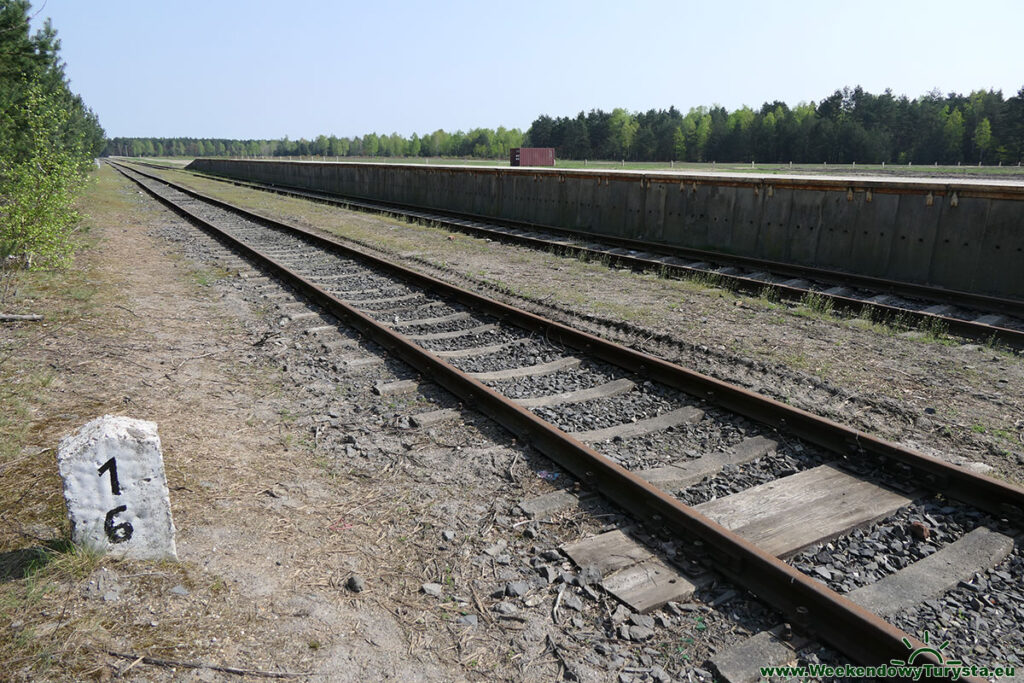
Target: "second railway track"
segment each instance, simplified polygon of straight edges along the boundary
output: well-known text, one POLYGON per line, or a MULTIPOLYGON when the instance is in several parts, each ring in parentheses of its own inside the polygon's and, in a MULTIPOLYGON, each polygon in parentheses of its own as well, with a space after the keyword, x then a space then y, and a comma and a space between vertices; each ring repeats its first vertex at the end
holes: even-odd
MULTIPOLYGON (((437 383, 541 451, 576 476, 584 487, 600 492, 640 522, 680 538, 704 543, 707 570, 723 574, 778 609, 786 623, 825 641, 855 661, 873 666, 906 656, 905 634, 885 621, 896 599, 887 595, 901 581, 922 582, 906 572, 932 554, 975 542, 975 561, 989 553, 991 565, 1004 558, 1024 514, 1024 490, 970 472, 650 356, 628 349, 347 248, 336 240, 239 209, 151 175, 118 167, 148 192, 253 261, 256 267, 280 278, 321 309, 325 327, 342 320, 409 364, 426 380, 437 383), (919 554, 896 552, 892 561, 855 530, 914 505, 940 526, 958 530, 919 554), (837 537, 866 568, 856 574, 816 561, 815 549, 837 537)), ((629 585, 629 572, 664 571, 676 575, 618 537, 605 535, 564 550, 580 565, 595 565, 612 593, 641 609, 655 607, 702 580, 697 572, 685 572, 645 593, 629 585), (622 553, 636 555, 628 562, 613 560, 622 553)), ((936 596, 908 591, 900 597, 903 613, 936 596)), ((408 391, 416 382, 407 380, 379 385, 381 393, 408 391)), ((442 419, 444 415, 425 415, 420 420, 442 419)))
MULTIPOLYGON (((200 177, 352 209, 395 215, 491 239, 595 259, 624 267, 657 271, 674 277, 694 277, 745 293, 826 306, 830 310, 908 325, 931 331, 942 331, 985 342, 996 342, 1024 349, 1024 302, 842 272, 652 243, 568 230, 458 214, 306 190, 196 173, 200 177)), ((162 170, 188 171, 153 165, 162 170)))

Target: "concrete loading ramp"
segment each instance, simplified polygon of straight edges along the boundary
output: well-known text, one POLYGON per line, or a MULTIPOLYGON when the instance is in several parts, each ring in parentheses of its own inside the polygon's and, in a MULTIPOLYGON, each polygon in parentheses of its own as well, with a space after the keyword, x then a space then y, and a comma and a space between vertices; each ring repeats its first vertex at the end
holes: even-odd
POLYGON ((955 180, 819 177, 745 174, 600 171, 215 159, 197 159, 188 168, 210 174, 365 199, 571 229, 586 232, 848 272, 999 297, 1024 299, 1024 184, 955 180))

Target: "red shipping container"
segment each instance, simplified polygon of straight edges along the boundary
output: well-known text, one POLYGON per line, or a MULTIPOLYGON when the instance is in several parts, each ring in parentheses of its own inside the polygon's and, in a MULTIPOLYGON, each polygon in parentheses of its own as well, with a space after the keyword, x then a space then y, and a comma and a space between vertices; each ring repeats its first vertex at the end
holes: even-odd
POLYGON ((555 148, 512 148, 510 151, 510 166, 555 166, 555 148))

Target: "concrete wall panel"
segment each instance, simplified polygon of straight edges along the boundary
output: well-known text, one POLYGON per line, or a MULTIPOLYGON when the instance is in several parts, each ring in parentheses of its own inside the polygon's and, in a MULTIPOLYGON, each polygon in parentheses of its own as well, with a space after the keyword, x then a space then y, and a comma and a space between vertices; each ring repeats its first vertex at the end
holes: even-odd
POLYGON ((690 185, 683 182, 674 181, 665 185, 665 191, 663 207, 664 225, 662 231, 662 241, 671 244, 681 244, 686 227, 685 219, 687 207, 687 198, 690 193, 690 185))
POLYGON ((594 221, 593 217, 594 197, 596 182, 592 179, 573 179, 569 180, 573 187, 576 201, 575 208, 575 216, 572 225, 566 226, 576 230, 590 231, 594 221))
MULTIPOLYGON (((928 283, 963 291, 984 291, 984 287, 974 290, 974 283, 979 280, 983 282, 986 278, 978 276, 979 269, 984 269, 982 256, 985 226, 989 211, 988 200, 977 200, 961 202, 957 207, 950 206, 948 201, 935 197, 935 204, 927 210, 921 207, 920 212, 934 215, 938 226, 934 233, 934 249, 930 257, 927 279, 928 283)), ((920 207, 920 202, 914 202, 920 207)))
POLYGON ((1019 214, 1006 202, 989 201, 985 234, 979 252, 979 260, 972 283, 971 289, 995 295, 1002 293, 1013 298, 1024 298, 1024 284, 1021 275, 1024 270, 1024 225, 1019 214))
MULTIPOLYGON (((851 200, 849 192, 837 192, 831 197, 833 209, 843 217, 838 224, 851 226, 848 250, 833 252, 829 267, 885 278, 890 263, 894 230, 892 219, 905 198, 900 196, 895 202, 890 198, 875 196, 871 202, 867 202, 863 194, 854 192, 851 200)), ((918 198, 909 198, 916 202, 918 198)))
POLYGON ((758 248, 760 232, 757 228, 761 221, 761 217, 764 212, 778 207, 778 205, 773 206, 774 197, 768 198, 766 187, 747 186, 736 188, 731 215, 727 218, 730 232, 730 245, 733 253, 740 254, 756 253, 758 248))
POLYGON ((681 208, 682 222, 680 229, 681 239, 676 243, 683 247, 706 249, 709 241, 707 228, 706 207, 711 190, 710 186, 695 182, 689 185, 683 196, 684 203, 681 208))
POLYGON ((761 201, 755 210, 746 215, 745 223, 742 227, 748 232, 756 231, 757 240, 752 249, 764 254, 764 258, 776 261, 788 262, 793 239, 802 239, 800 232, 790 225, 789 218, 793 201, 793 191, 786 189, 777 190, 773 186, 770 197, 765 197, 768 188, 761 188, 759 194, 761 201))
POLYGON ((942 198, 933 198, 932 206, 928 206, 927 198, 919 196, 877 195, 874 202, 880 209, 886 207, 883 219, 878 221, 882 226, 889 225, 891 234, 890 244, 891 248, 888 267, 883 271, 891 274, 892 279, 906 280, 928 274, 930 270, 932 258, 935 248, 936 233, 935 229, 936 221, 942 219, 943 203, 942 198), (895 203, 896 205, 894 215, 889 207, 895 203))
POLYGON ((731 217, 737 189, 729 186, 710 185, 704 203, 698 215, 698 224, 703 223, 706 229, 706 243, 701 247, 705 249, 733 253, 731 231, 728 220, 722 219, 731 217))
POLYGON ((625 208, 623 215, 623 229, 626 235, 634 239, 643 239, 643 214, 645 205, 646 191, 642 180, 638 182, 632 179, 621 183, 621 188, 623 192, 625 208))
POLYGON ((595 233, 606 235, 620 235, 626 237, 630 236, 628 221, 628 184, 616 179, 609 179, 599 188, 598 199, 602 206, 602 211, 600 219, 595 225, 595 233))
POLYGON ((653 181, 648 184, 645 197, 644 222, 643 233, 646 241, 663 242, 665 229, 665 210, 667 195, 672 189, 672 185, 667 183, 653 181))
POLYGON ((809 263, 816 262, 818 253, 826 234, 822 227, 823 204, 828 198, 828 193, 817 193, 817 197, 810 196, 802 197, 792 188, 774 189, 774 196, 765 202, 767 206, 775 209, 770 213, 766 212, 767 220, 785 222, 790 226, 791 236, 787 260, 799 260, 809 263))

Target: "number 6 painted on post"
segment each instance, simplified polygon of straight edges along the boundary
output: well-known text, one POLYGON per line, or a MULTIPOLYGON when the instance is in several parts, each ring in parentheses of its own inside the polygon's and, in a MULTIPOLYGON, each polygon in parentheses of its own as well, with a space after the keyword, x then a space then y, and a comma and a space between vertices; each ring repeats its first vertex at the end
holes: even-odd
POLYGON ((126 506, 122 505, 107 512, 104 524, 104 530, 109 540, 113 543, 120 543, 125 542, 131 539, 134 530, 129 521, 114 525, 114 517, 118 514, 127 510, 126 506))

